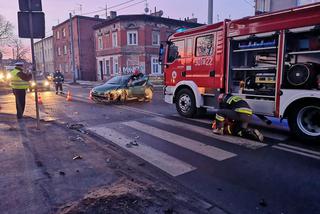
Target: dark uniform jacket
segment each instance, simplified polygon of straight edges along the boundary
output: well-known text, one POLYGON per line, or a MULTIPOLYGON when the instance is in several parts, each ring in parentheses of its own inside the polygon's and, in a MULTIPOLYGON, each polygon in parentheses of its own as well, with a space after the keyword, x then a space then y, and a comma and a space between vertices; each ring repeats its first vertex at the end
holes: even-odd
POLYGON ((239 113, 243 113, 247 114, 252 115, 252 111, 248 103, 240 97, 239 96, 235 96, 230 94, 227 94, 223 99, 221 103, 220 104, 220 109, 229 109, 235 111, 239 113))
POLYGON ((60 73, 54 73, 53 79, 55 83, 60 83, 64 82, 64 78, 63 74, 59 72, 60 73))

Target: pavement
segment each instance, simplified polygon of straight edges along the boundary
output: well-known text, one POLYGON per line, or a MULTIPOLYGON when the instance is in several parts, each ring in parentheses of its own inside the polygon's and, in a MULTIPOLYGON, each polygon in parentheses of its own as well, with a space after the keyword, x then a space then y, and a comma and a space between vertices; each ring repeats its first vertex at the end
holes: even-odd
MULTIPOLYGON (((68 124, 82 124, 87 137, 94 139, 99 144, 111 146, 121 158, 128 158, 126 164, 138 159, 138 166, 143 169, 143 173, 138 173, 141 178, 153 176, 150 180, 163 182, 178 185, 179 192, 183 190, 204 200, 208 205, 210 211, 240 214, 245 213, 320 213, 319 196, 320 185, 318 181, 320 174, 319 164, 320 158, 320 146, 300 142, 290 136, 286 126, 276 124, 268 128, 256 120, 254 125, 260 128, 266 137, 263 144, 229 136, 216 136, 211 133, 210 126, 213 115, 209 114, 199 118, 188 119, 180 117, 176 112, 174 106, 164 103, 161 91, 155 92, 154 100, 150 103, 140 102, 128 102, 123 105, 109 105, 95 104, 87 98, 91 87, 85 86, 67 85, 65 90, 71 92, 74 99, 70 102, 65 101, 65 96, 57 96, 52 92, 41 93, 44 104, 40 106, 42 120, 55 122, 64 127, 68 124)), ((2 113, 13 114, 14 110, 11 95, 1 95, 0 103, 2 113)), ((29 93, 26 116, 34 117, 33 96, 29 93)), ((85 150, 80 150, 85 154, 85 150)), ((100 175, 99 170, 96 175, 100 175)))

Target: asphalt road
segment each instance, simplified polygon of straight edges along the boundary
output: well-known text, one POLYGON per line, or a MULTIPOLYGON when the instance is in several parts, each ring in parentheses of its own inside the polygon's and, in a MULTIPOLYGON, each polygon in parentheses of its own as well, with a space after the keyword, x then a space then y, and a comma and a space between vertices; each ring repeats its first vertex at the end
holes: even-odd
MULTIPOLYGON (((320 184, 319 180, 320 174, 320 146, 309 145, 291 138, 285 126, 262 127, 260 121, 254 121, 262 130, 266 138, 265 143, 257 143, 233 137, 222 137, 211 134, 210 125, 212 113, 201 118, 191 119, 181 118, 176 112, 174 106, 164 103, 161 91, 155 92, 154 100, 150 103, 138 102, 130 102, 123 105, 106 105, 92 103, 88 98, 91 86, 68 86, 66 90, 71 90, 73 99, 70 103, 65 100, 65 96, 58 96, 51 92, 42 92, 41 118, 45 120, 54 120, 60 123, 79 123, 84 124, 87 130, 94 136, 105 142, 115 144, 137 157, 147 162, 148 166, 156 168, 160 174, 167 174, 177 181, 200 195, 208 201, 220 207, 228 213, 242 214, 255 213, 320 213, 320 184)), ((12 95, 2 92, 0 100, 1 112, 14 113, 12 95)), ((33 95, 29 93, 26 115, 34 117, 33 95)))

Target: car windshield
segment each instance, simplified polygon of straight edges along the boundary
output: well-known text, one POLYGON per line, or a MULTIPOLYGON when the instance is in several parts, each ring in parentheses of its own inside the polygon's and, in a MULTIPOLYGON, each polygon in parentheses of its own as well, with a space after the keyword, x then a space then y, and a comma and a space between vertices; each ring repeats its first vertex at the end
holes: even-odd
POLYGON ((106 82, 106 84, 119 85, 123 85, 127 83, 130 77, 130 75, 125 75, 127 76, 117 76, 112 78, 106 82))

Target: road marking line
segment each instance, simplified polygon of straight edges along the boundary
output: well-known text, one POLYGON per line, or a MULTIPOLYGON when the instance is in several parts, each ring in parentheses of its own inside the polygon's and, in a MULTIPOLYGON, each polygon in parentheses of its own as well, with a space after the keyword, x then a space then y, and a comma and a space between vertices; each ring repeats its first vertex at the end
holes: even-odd
POLYGON ((286 144, 283 144, 281 143, 277 145, 285 147, 292 149, 295 149, 300 151, 305 152, 316 155, 319 155, 320 157, 320 152, 313 151, 311 150, 298 147, 286 144))
POLYGON ((276 146, 272 146, 272 148, 274 148, 285 151, 297 154, 308 157, 320 160, 320 157, 315 155, 308 154, 303 152, 301 152, 287 148, 276 146))
POLYGON ((90 127, 89 130, 101 136, 125 149, 135 155, 173 176, 178 176, 197 169, 191 165, 153 148, 143 144, 139 142, 138 146, 127 147, 127 145, 135 140, 128 138, 122 134, 112 129, 103 127, 90 127))
POLYGON ((149 111, 135 108, 134 107, 124 106, 114 106, 121 109, 122 109, 134 111, 140 113, 149 115, 156 116, 164 117, 165 115, 149 111))
POLYGON ((233 136, 225 136, 227 135, 222 136, 216 135, 212 133, 210 129, 208 129, 189 124, 173 120, 160 117, 154 117, 156 118, 152 118, 152 120, 159 122, 159 123, 173 125, 173 126, 189 130, 193 132, 195 132, 208 137, 234 144, 241 146, 243 146, 250 149, 256 149, 267 146, 267 144, 262 143, 233 136))
POLYGON ((129 122, 127 122, 121 123, 137 130, 153 136, 162 139, 166 141, 195 152, 213 159, 220 161, 233 157, 238 156, 235 154, 227 151, 208 145, 202 143, 191 139, 168 132, 139 122, 133 121, 129 122))

